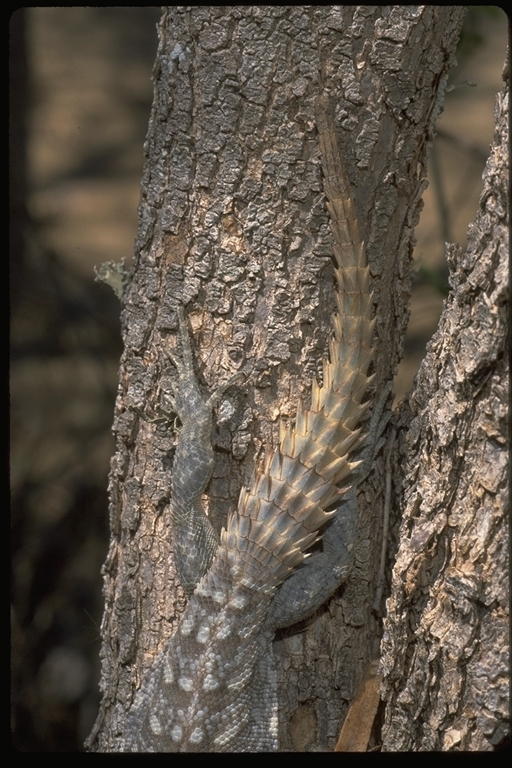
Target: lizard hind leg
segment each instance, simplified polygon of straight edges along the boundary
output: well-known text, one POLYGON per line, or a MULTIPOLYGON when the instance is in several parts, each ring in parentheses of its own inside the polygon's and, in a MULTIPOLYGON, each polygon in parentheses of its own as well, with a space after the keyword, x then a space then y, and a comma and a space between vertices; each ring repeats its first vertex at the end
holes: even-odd
POLYGON ((171 481, 171 503, 172 537, 176 568, 179 580, 187 593, 191 594, 210 566, 218 548, 218 537, 201 503, 201 498, 211 477, 214 461, 212 442, 213 409, 220 401, 225 390, 232 385, 238 374, 219 385, 212 394, 202 392, 196 379, 191 340, 184 310, 181 305, 178 309, 181 356, 171 352, 166 353, 179 374, 168 397, 182 424, 179 434, 174 457, 171 481))
POLYGON ((352 567, 358 516, 356 489, 351 488, 338 507, 335 516, 327 525, 322 537, 323 551, 314 553, 308 556, 303 565, 296 569, 277 591, 270 605, 265 626, 273 631, 279 628, 287 627, 309 618, 341 585, 346 579, 352 567))
POLYGON ((322 551, 310 554, 279 588, 272 600, 267 616, 266 627, 270 630, 287 627, 309 618, 342 584, 349 576, 353 563, 358 521, 357 486, 365 480, 373 464, 384 443, 383 432, 389 421, 391 413, 385 406, 392 388, 392 381, 384 387, 371 412, 364 441, 354 457, 361 463, 355 472, 355 483, 346 491, 337 508, 335 516, 325 526, 322 536, 322 551))

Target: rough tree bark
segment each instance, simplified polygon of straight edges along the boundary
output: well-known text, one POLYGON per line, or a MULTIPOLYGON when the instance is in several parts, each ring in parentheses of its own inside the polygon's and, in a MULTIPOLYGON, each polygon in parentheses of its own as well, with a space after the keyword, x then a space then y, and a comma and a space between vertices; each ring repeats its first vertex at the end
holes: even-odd
MULTIPOLYGON (((125 714, 149 665, 179 622, 185 598, 175 578, 169 532, 169 479, 175 435, 170 427, 142 419, 130 405, 154 415, 174 373, 164 353, 176 344, 176 304, 186 304, 195 339, 199 372, 210 389, 237 369, 244 372, 246 382, 231 394, 231 417, 216 430, 216 465, 205 499, 212 520, 219 530, 264 445, 276 441, 278 415, 293 418, 298 394, 307 396, 330 334, 333 290, 329 232, 322 185, 313 104, 323 89, 334 95, 340 138, 368 248, 377 317, 376 393, 392 377, 400 358, 406 325, 410 259, 426 176, 426 158, 462 22, 463 10, 458 7, 252 7, 171 8, 163 13, 155 71, 155 93, 147 141, 134 269, 123 299, 124 349, 114 427, 117 443, 110 479, 111 548, 104 568, 106 609, 102 627, 102 706, 88 747, 111 752, 119 748, 125 714)), ((344 590, 304 626, 285 631, 275 644, 280 676, 280 746, 287 750, 332 750, 350 702, 370 660, 376 656, 383 626, 372 610, 378 572, 382 530, 383 462, 381 458, 360 494, 361 512, 355 570, 344 590)), ((402 679, 386 648, 387 695, 390 702, 402 679)), ((398 465, 396 487, 403 493, 402 469, 398 465)), ((396 631, 388 622, 388 639, 396 631)), ((397 445, 405 451, 405 436, 397 445)))
POLYGON ((386 704, 383 745, 386 750, 487 750, 502 746, 509 737, 509 628, 508 431, 508 250, 509 214, 508 157, 508 69, 504 88, 497 98, 495 138, 484 174, 484 187, 476 220, 470 228, 465 253, 455 246, 447 247, 451 289, 436 333, 431 341, 412 392, 400 408, 398 425, 400 437, 394 459, 394 473, 400 520, 397 536, 398 544, 381 650, 386 704))

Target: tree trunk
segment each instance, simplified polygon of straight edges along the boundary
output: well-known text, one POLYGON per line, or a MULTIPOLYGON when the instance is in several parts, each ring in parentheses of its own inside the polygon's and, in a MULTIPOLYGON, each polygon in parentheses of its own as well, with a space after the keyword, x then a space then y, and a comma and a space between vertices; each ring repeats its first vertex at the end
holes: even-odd
POLYGON ((477 217, 468 234, 468 245, 465 253, 455 246, 448 247, 451 289, 436 333, 431 341, 411 394, 399 409, 399 435, 393 471, 400 521, 396 531, 397 549, 381 649, 386 705, 383 744, 385 750, 490 750, 503 745, 509 737, 509 671, 508 395, 508 71, 507 82, 497 101, 495 138, 484 174, 484 188, 477 217))
MULTIPOLYGON (((205 501, 213 523, 219 530, 265 445, 277 443, 278 417, 293 418, 298 396, 308 397, 311 381, 318 374, 331 329, 333 286, 330 236, 323 192, 315 117, 315 100, 324 90, 334 96, 340 140, 367 246, 377 318, 376 331, 375 394, 379 393, 397 370, 407 321, 411 251, 425 183, 427 154, 462 22, 463 8, 448 7, 220 6, 167 9, 160 23, 160 44, 154 72, 155 94, 147 141, 134 269, 123 299, 124 350, 114 428, 118 446, 110 475, 111 548, 104 568, 106 608, 102 628, 102 706, 88 746, 110 752, 119 748, 126 713, 142 678, 165 641, 176 629, 186 599, 175 577, 169 531, 169 485, 175 435, 170 427, 140 417, 153 417, 174 376, 165 353, 175 345, 178 303, 185 304, 194 335, 197 365, 204 384, 210 388, 241 370, 246 382, 232 391, 230 417, 219 426, 215 437, 216 463, 205 501)), ((361 509, 355 568, 345 588, 303 626, 284 631, 274 645, 279 670, 280 748, 284 750, 333 750, 346 711, 370 661, 377 655, 382 624, 372 609, 378 577, 382 532, 383 462, 380 458, 360 494, 361 509)), ((388 700, 403 682, 403 651, 399 658, 386 647, 385 666, 388 700)), ((403 465, 396 465, 394 479, 397 495, 404 494, 403 465)), ((410 590, 401 602, 409 609, 417 594, 410 590)), ((397 449, 417 451, 401 437, 397 449)), ((482 385, 482 365, 471 374, 482 385)), ((472 391, 463 388, 469 413, 472 391)), ((448 510, 443 513, 443 529, 449 531, 448 510)), ((434 582, 444 563, 435 561, 434 582)), ((395 631, 388 620, 388 643, 395 631)), ((403 502, 404 515, 414 502, 403 502)))

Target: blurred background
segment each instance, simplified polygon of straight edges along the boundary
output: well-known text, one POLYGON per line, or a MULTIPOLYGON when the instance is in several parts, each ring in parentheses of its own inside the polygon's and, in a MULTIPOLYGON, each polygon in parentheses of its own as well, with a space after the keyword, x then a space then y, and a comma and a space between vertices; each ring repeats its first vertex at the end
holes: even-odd
MULTIPOLYGON (((79 751, 92 727, 99 703, 99 628, 102 614, 101 569, 108 547, 107 475, 114 444, 110 433, 121 350, 118 300, 107 287, 94 282, 94 266, 108 260, 131 259, 136 228, 144 143, 152 96, 151 72, 157 49, 158 8, 28 8, 16 11, 10 19, 10 102, 11 478, 11 525, 12 729, 14 746, 23 751, 79 751)), ((447 96, 430 162, 430 184, 424 196, 425 206, 417 233, 414 286, 406 354, 395 383, 397 400, 409 389, 439 317, 447 287, 444 242, 466 243, 466 227, 474 219, 481 190, 481 177, 493 135, 494 96, 499 92, 508 36, 508 18, 495 6, 470 7, 450 81, 456 86, 447 96)))

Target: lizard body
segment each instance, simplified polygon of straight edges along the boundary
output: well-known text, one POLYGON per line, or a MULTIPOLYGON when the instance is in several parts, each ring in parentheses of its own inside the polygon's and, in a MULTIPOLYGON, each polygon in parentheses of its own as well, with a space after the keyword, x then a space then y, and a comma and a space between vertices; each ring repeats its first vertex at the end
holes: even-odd
POLYGON ((130 751, 259 751, 277 749, 277 676, 271 648, 274 631, 309 616, 341 583, 350 569, 357 518, 354 490, 348 491, 337 511, 327 511, 340 501, 339 485, 352 481, 359 463, 353 457, 361 442, 360 422, 369 404, 363 401, 370 378, 368 372, 373 352, 372 296, 369 289, 369 270, 329 106, 323 99, 319 101, 317 122, 326 194, 334 242, 337 312, 333 317, 334 334, 329 345, 329 358, 324 360, 322 387, 313 382, 309 411, 299 402, 294 426, 281 426, 280 444, 274 452, 268 451, 262 471, 255 470, 250 487, 241 490, 238 508, 231 513, 218 541, 198 501, 210 477, 212 461, 210 438, 212 410, 230 381, 206 398, 196 385, 183 312, 180 316, 182 360, 171 356, 178 371, 178 384, 173 390, 173 404, 183 424, 173 470, 172 493, 173 539, 178 570, 190 598, 177 631, 153 663, 127 716, 124 749, 130 751), (324 525, 324 551, 304 560, 304 551, 317 540, 324 525))

